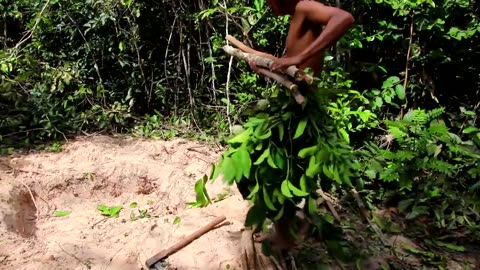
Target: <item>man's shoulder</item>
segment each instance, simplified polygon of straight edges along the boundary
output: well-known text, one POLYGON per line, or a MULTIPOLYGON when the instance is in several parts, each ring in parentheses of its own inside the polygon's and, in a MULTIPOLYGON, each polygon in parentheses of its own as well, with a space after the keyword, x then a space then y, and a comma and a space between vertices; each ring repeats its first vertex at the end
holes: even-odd
POLYGON ((299 1, 296 6, 295 11, 308 11, 312 9, 324 8, 326 7, 323 3, 313 0, 308 0, 304 1, 299 1))

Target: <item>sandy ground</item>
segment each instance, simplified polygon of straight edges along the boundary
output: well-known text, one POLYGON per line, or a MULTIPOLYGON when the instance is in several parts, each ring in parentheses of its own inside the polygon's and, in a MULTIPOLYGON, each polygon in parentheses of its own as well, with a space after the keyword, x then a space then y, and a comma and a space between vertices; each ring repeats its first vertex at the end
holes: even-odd
POLYGON ((227 198, 205 208, 189 209, 185 203, 195 200, 194 183, 210 169, 210 164, 219 157, 221 149, 183 140, 161 141, 96 136, 79 138, 64 145, 59 153, 44 152, 0 158, 0 269, 111 269, 142 269, 146 259, 176 242, 224 213, 231 223, 208 233, 169 258, 170 269, 225 269, 238 267, 240 253, 238 234, 242 226, 248 205, 243 201, 235 188, 230 189, 219 180, 209 185, 208 189, 211 196, 230 194, 227 198), (105 218, 97 208, 101 204, 123 207, 118 218, 105 218), (55 211, 70 211, 69 216, 59 217, 54 215, 55 211), (137 209, 129 206, 134 202, 138 204, 137 209), (142 217, 139 210, 144 210, 142 217))

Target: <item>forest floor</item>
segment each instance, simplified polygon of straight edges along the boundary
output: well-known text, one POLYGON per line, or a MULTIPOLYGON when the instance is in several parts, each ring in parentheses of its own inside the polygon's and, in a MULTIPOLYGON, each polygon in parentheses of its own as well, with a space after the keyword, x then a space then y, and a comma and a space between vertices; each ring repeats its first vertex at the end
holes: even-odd
MULTIPOLYGON (((220 216, 225 215, 229 223, 204 235, 183 249, 168 258, 168 269, 240 269, 240 233, 248 207, 235 188, 229 188, 220 180, 206 185, 211 198, 220 198, 205 208, 189 208, 186 203, 195 201, 194 185, 197 180, 210 171, 211 164, 215 162, 223 149, 218 147, 180 139, 165 141, 138 139, 123 137, 94 136, 77 138, 63 145, 58 153, 41 151, 25 154, 16 154, 0 157, 0 269, 51 270, 62 269, 89 269, 116 270, 143 269, 147 259, 220 216), (106 207, 122 207, 117 218, 106 216, 97 208, 102 205, 106 207)), ((395 254, 395 261, 412 269, 422 269, 422 259, 396 247, 396 243, 401 243, 421 249, 416 243, 399 234, 387 236, 390 248, 380 245, 364 223, 358 218, 351 221, 351 228, 346 230, 350 242, 362 253, 378 258, 362 263, 368 269, 381 269, 379 264, 395 254)), ((332 269, 352 269, 348 267, 339 268, 339 262, 330 258, 323 244, 309 243, 297 255, 299 269, 323 269, 313 266, 321 262, 337 266, 332 269)), ((480 259, 478 252, 470 256, 454 257, 457 261, 448 259, 448 269, 464 269, 461 265, 465 263, 478 264, 480 259)), ((348 219, 349 210, 338 210, 342 218, 348 219)))

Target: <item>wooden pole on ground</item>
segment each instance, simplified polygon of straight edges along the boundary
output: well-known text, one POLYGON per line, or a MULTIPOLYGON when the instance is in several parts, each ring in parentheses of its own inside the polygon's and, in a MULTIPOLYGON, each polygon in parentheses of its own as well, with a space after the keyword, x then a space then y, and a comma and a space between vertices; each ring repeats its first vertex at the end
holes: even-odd
POLYGON ((186 237, 181 240, 172 246, 156 254, 147 260, 146 261, 146 267, 150 268, 158 262, 174 254, 180 250, 187 246, 195 240, 202 236, 213 229, 222 222, 226 220, 226 216, 220 216, 203 227, 186 237))

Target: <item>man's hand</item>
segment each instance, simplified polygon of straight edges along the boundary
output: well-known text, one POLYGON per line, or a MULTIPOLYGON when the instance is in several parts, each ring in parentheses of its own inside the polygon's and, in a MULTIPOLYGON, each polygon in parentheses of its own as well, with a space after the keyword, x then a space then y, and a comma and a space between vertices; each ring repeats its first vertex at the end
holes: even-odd
POLYGON ((255 62, 251 59, 249 59, 248 62, 250 67, 255 73, 259 74, 259 69, 255 62))
POLYGON ((271 67, 271 70, 274 72, 279 72, 277 71, 284 72, 285 72, 286 69, 291 66, 296 66, 302 63, 303 61, 301 57, 299 56, 292 56, 294 57, 290 57, 280 58, 275 61, 271 67))

